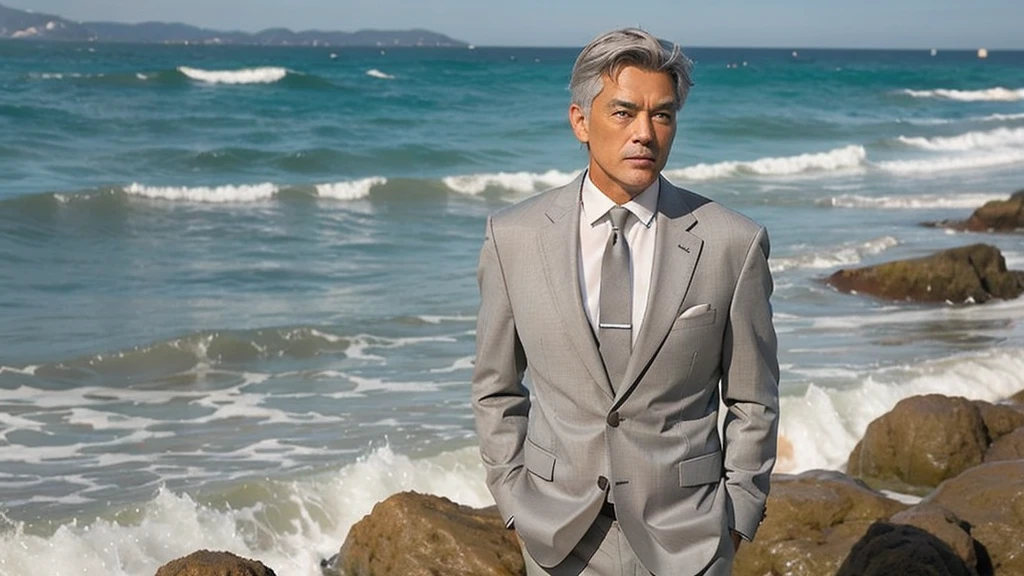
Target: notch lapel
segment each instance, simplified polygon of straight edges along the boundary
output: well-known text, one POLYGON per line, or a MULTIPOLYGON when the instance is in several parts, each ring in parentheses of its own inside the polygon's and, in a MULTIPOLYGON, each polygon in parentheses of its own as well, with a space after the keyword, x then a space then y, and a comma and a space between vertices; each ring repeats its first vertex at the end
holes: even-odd
POLYGON ((691 208, 683 199, 681 191, 662 177, 656 218, 657 222, 654 262, 646 312, 626 370, 624 382, 629 384, 620 387, 614 408, 618 408, 633 391, 644 371, 660 348, 674 322, 691 283, 703 245, 703 240, 689 231, 697 222, 691 208))
POLYGON ((580 193, 585 173, 559 191, 545 214, 550 221, 540 234, 541 252, 544 272, 549 292, 554 300, 558 316, 571 343, 582 360, 592 379, 610 400, 614 398, 611 386, 604 367, 593 331, 583 306, 578 267, 580 202, 580 193))

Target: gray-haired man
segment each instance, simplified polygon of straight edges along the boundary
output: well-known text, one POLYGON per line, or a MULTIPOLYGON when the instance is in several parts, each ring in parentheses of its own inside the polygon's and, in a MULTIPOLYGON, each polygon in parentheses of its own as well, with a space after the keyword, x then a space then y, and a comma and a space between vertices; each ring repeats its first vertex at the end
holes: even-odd
POLYGON ((677 187, 661 177, 676 131, 676 116, 690 88, 690 63, 680 51, 639 30, 627 29, 605 33, 584 48, 573 69, 569 118, 573 131, 589 152, 588 170, 572 182, 497 213, 489 219, 478 271, 481 295, 472 399, 488 485, 505 520, 520 534, 529 574, 660 575, 728 575, 739 540, 752 538, 763 516, 775 454, 778 410, 778 363, 770 303, 769 245, 765 228, 707 199, 677 187), (721 437, 718 430, 720 399, 727 408, 721 437), (522 382, 528 370, 534 399, 522 382))

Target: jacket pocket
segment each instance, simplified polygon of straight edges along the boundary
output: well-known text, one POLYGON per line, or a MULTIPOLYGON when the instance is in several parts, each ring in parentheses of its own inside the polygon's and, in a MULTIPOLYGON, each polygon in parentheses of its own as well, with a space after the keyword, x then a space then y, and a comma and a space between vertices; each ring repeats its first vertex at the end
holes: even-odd
POLYGON ((685 487, 692 487, 719 482, 723 475, 722 451, 718 451, 684 460, 679 463, 680 486, 685 487))
POLYGON ((553 481, 553 476, 556 459, 554 455, 538 446, 527 437, 524 447, 524 454, 525 466, 528 471, 547 481, 553 481))
POLYGON ((678 316, 672 325, 671 330, 682 330, 691 329, 709 326, 715 324, 717 317, 717 310, 714 308, 710 308, 705 311, 695 315, 689 316, 678 316))

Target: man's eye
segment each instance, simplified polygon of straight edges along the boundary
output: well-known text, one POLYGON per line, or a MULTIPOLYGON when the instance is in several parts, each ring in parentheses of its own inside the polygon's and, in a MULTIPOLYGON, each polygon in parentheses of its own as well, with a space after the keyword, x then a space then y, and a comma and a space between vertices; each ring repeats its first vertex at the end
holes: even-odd
POLYGON ((618 110, 613 112, 612 116, 619 118, 623 118, 628 117, 629 113, 627 111, 623 110, 618 110))

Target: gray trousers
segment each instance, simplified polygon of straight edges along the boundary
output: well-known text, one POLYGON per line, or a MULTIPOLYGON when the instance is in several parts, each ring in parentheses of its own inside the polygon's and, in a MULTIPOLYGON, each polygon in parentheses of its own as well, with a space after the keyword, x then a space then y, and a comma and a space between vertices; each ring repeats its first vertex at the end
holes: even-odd
MULTIPOLYGON (((600 514, 578 544, 570 553, 568 557, 555 567, 545 568, 536 563, 523 545, 522 547, 527 576, 656 576, 644 568, 635 555, 622 532, 617 521, 600 514)), ((725 555, 719 554, 712 563, 695 576, 731 576, 733 554, 725 555)), ((732 542, 728 540, 722 544, 731 548, 732 542)), ((682 569, 679 573, 694 574, 682 569)))

